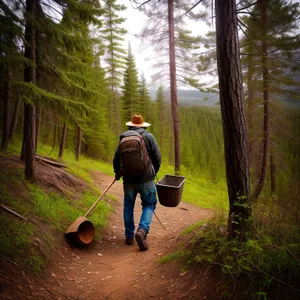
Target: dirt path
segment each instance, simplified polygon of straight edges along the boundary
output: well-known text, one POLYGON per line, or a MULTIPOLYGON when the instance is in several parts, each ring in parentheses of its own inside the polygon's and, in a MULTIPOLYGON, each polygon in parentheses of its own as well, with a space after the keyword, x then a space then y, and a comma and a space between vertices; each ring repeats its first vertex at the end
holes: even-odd
MULTIPOLYGON (((177 208, 168 208, 158 204, 156 212, 159 218, 168 230, 164 230, 154 215, 150 233, 147 239, 149 243, 149 250, 144 252, 139 251, 137 244, 130 246, 124 245, 124 233, 122 215, 122 205, 123 191, 121 182, 116 182, 108 192, 118 197, 118 201, 111 200, 110 204, 115 207, 115 211, 111 216, 108 228, 103 234, 102 239, 96 242, 88 249, 78 249, 70 247, 62 238, 62 249, 45 279, 35 282, 28 281, 29 291, 21 295, 20 299, 88 299, 95 300, 108 299, 197 299, 193 297, 189 298, 191 292, 200 286, 189 274, 182 274, 174 264, 162 264, 157 262, 158 258, 173 250, 176 245, 179 233, 186 227, 204 218, 208 218, 213 215, 211 211, 181 202, 177 208)), ((103 191, 111 182, 113 178, 96 171, 94 177, 97 184, 103 191)), ((135 222, 138 223, 141 210, 138 198, 135 213, 135 222)), ((200 293, 198 299, 209 299, 200 293)), ((10 299, 19 299, 17 296, 10 299)))

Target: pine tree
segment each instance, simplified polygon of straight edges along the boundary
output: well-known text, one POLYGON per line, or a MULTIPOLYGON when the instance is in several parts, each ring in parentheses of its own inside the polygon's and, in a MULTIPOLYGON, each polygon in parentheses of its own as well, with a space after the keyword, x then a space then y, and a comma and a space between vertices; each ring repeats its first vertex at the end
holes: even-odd
POLYGON ((18 15, 18 5, 12 2, 0 0, 0 8, 2 12, 0 18, 0 65, 2 71, 0 75, 1 92, 1 99, 3 102, 3 120, 1 149, 7 149, 8 143, 12 136, 10 128, 10 122, 15 129, 15 119, 10 117, 9 113, 13 98, 17 95, 11 87, 12 82, 16 76, 20 76, 21 71, 20 66, 24 61, 24 55, 20 50, 19 52, 18 43, 23 36, 21 20, 18 15))
POLYGON ((138 93, 138 97, 140 105, 140 112, 145 120, 151 120, 151 100, 147 86, 147 83, 144 74, 142 74, 141 77, 141 79, 139 83, 138 93))
MULTIPOLYGON (((248 67, 248 71, 245 75, 248 81, 248 122, 251 135, 250 151, 252 167, 259 170, 256 186, 252 196, 253 201, 257 200, 267 178, 268 168, 272 171, 279 158, 278 151, 274 151, 270 145, 281 143, 277 138, 284 127, 279 114, 283 115, 284 107, 283 110, 277 101, 281 99, 297 99, 298 94, 295 88, 300 83, 295 80, 296 77, 294 71, 298 68, 295 64, 299 55, 298 50, 300 45, 299 36, 295 31, 298 26, 298 20, 300 13, 298 4, 283 0, 281 1, 257 1, 256 5, 251 7, 252 9, 250 16, 244 17, 240 23, 245 26, 242 48, 244 60, 248 67), (262 129, 254 127, 254 119, 260 118, 260 112, 257 108, 261 102, 264 108, 263 117, 263 133, 261 145, 253 141, 258 139, 258 132, 262 129), (270 156, 272 156, 272 168, 267 167, 270 161, 270 156), (260 154, 255 157, 255 153, 260 154)), ((271 172, 272 182, 273 188, 271 188, 274 192, 275 180, 274 172, 271 172)))
POLYGON ((101 17, 102 23, 102 29, 100 30, 105 54, 104 59, 106 64, 105 68, 107 75, 107 79, 110 89, 111 94, 108 105, 109 105, 109 123, 110 129, 114 131, 118 134, 120 134, 121 118, 120 114, 121 108, 120 103, 119 90, 121 86, 123 72, 125 65, 126 52, 122 47, 122 43, 124 40, 124 36, 127 31, 122 26, 126 19, 119 16, 119 13, 126 9, 126 6, 117 4, 117 0, 107 0, 103 5, 104 12, 101 17))
POLYGON ((155 133, 156 138, 158 142, 159 147, 162 153, 162 156, 167 156, 170 142, 169 140, 170 126, 170 118, 171 114, 170 111, 170 107, 166 100, 166 95, 162 85, 161 84, 158 88, 156 97, 155 102, 155 128, 153 129, 155 133))
POLYGON ((138 74, 136 68, 135 61, 134 57, 132 53, 130 44, 129 43, 128 51, 128 55, 126 61, 126 67, 124 77, 124 84, 122 87, 122 108, 123 106, 122 113, 124 122, 131 120, 132 115, 140 113, 141 106, 139 101, 138 92, 139 83, 138 82, 138 74))

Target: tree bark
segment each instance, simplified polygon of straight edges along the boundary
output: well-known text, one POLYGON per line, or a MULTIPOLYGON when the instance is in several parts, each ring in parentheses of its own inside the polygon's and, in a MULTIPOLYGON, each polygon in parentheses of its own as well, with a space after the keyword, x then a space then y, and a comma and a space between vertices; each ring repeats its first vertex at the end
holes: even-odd
POLYGON ((21 97, 18 93, 17 98, 17 100, 14 107, 12 118, 10 126, 9 135, 9 140, 11 140, 12 139, 15 132, 16 127, 18 118, 20 104, 21 100, 21 97))
POLYGON ((271 186, 271 195, 273 196, 275 194, 276 188, 276 178, 275 174, 276 170, 276 166, 274 162, 274 159, 272 154, 270 154, 270 170, 271 186))
POLYGON ((258 0, 257 4, 260 10, 261 20, 261 28, 262 32, 261 41, 261 57, 262 69, 263 91, 264 113, 263 130, 262 153, 262 157, 261 168, 259 177, 256 188, 251 197, 251 201, 253 202, 257 200, 263 188, 266 179, 270 147, 270 121, 269 98, 269 73, 267 63, 268 65, 268 56, 267 33, 267 20, 266 9, 267 1, 262 0, 258 0))
MULTIPOLYGON (((34 180, 35 172, 35 109, 34 105, 29 103, 24 103, 24 147, 25 169, 25 177, 30 180, 34 180)), ((25 38, 25 57, 31 60, 35 65, 35 32, 34 23, 36 8, 36 0, 26 0, 26 15, 25 38)), ((24 71, 24 81, 28 83, 36 83, 36 76, 35 67, 31 65, 26 65, 24 71)))
POLYGON ((53 139, 52 148, 50 152, 49 152, 47 156, 50 156, 54 149, 56 145, 57 133, 58 122, 58 118, 56 117, 55 123, 53 129, 53 139))
POLYGON ((23 138, 21 151, 20 158, 21 161, 25 161, 25 149, 24 142, 24 138, 23 138))
POLYGON ((63 126, 61 139, 60 142, 60 147, 59 151, 58 158, 62 159, 65 146, 66 137, 67 129, 66 123, 64 122, 63 126))
POLYGON ((82 130, 80 126, 77 126, 77 131, 76 146, 76 160, 78 161, 80 156, 81 148, 82 131, 82 130))
POLYGON ((180 126, 178 114, 178 102, 177 95, 176 72, 175 52, 174 31, 174 27, 173 4, 173 0, 168 0, 168 13, 169 35, 169 49, 170 71, 170 83, 171 103, 172 113, 174 132, 175 156, 175 173, 176 175, 180 174, 180 126))
MULTIPOLYGON (((36 41, 35 56, 36 54, 36 82, 37 86, 41 86, 41 35, 40 30, 37 29, 35 33, 36 41)), ((40 125, 41 109, 40 104, 36 104, 36 125, 35 146, 35 153, 37 150, 40 134, 40 125)), ((42 13, 42 9, 40 4, 38 1, 37 5, 36 14, 36 19, 39 19, 42 13)))
POLYGON ((37 150, 40 134, 40 126, 41 114, 41 110, 40 105, 37 105, 36 108, 36 131, 35 135, 36 133, 35 140, 35 152, 37 152, 37 150))
POLYGON ((9 66, 7 66, 6 71, 6 75, 4 78, 4 88, 3 95, 4 99, 3 116, 3 124, 2 139, 1 148, 2 150, 6 150, 8 146, 9 138, 9 89, 10 73, 9 66))
POLYGON ((251 210, 249 202, 250 190, 250 181, 248 151, 248 145, 244 104, 243 95, 242 75, 240 62, 239 43, 237 25, 236 4, 235 0, 216 0, 216 34, 217 58, 219 82, 220 97, 224 142, 224 147, 226 167, 226 173, 229 201, 228 236, 232 239, 236 239, 244 240, 246 231, 250 228, 249 218, 251 215, 251 210))
POLYGON ((248 74, 247 79, 248 95, 247 112, 248 110, 247 116, 248 116, 247 120, 248 126, 248 134, 250 135, 249 142, 249 160, 250 166, 254 167, 254 143, 252 139, 251 138, 251 132, 253 132, 254 128, 254 109, 255 105, 254 101, 255 91, 253 81, 254 80, 253 75, 253 68, 252 64, 253 64, 252 58, 253 60, 252 52, 252 48, 251 46, 249 50, 248 63, 248 74))

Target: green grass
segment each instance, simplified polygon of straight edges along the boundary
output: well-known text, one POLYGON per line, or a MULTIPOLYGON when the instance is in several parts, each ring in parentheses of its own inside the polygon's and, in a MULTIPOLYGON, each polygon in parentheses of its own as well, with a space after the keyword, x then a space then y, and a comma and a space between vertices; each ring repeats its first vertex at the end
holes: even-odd
POLYGON ((1 210, 0 217, 0 253, 7 258, 13 260, 20 256, 24 255, 25 251, 30 247, 31 243, 31 238, 34 232, 34 225, 10 216, 5 212, 1 210))
MULTIPOLYGON (((55 235, 60 234, 62 235, 65 231, 79 216, 83 216, 86 212, 99 196, 99 190, 94 186, 93 181, 89 173, 90 170, 100 170, 109 173, 108 165, 82 157, 80 162, 72 162, 73 174, 79 175, 90 184, 90 189, 86 190, 82 195, 76 195, 76 200, 71 201, 72 196, 72 192, 66 193, 66 197, 56 193, 43 190, 40 186, 30 183, 25 180, 22 168, 6 168, 5 171, 0 173, 0 180, 1 202, 23 216, 36 221, 33 223, 27 222, 14 216, 4 210, 0 210, 0 253, 6 258, 16 262, 32 272, 39 272, 44 269, 45 262, 51 257, 53 246, 56 240, 55 235), (36 238, 42 242, 42 249, 33 245, 36 238), (41 231, 40 224, 45 224, 46 228, 41 231)), ((96 229, 107 226, 108 215, 112 212, 112 207, 104 201, 100 201, 89 216, 89 220, 93 223, 96 229)), ((9 151, 16 150, 20 145, 12 144, 9 151)), ((10 156, 14 152, 0 152, 2 156, 10 156)), ((67 152, 66 161, 72 161, 71 154, 67 152)), ((105 195, 104 199, 116 199, 113 195, 105 195)), ((99 230, 96 230, 95 241, 99 236, 99 230)))
MULTIPOLYGON (((87 182, 91 184, 93 183, 92 176, 91 178, 90 171, 96 170, 101 171, 106 174, 112 176, 114 175, 112 167, 112 164, 105 163, 98 160, 94 160, 83 155, 81 155, 79 161, 76 161, 74 153, 65 149, 62 161, 67 167, 67 170, 71 173, 81 178, 87 182)), ((39 155, 44 156, 48 155, 51 151, 51 147, 45 145, 42 147, 38 147, 38 151, 37 151, 39 155)), ((49 157, 57 160, 58 154, 58 150, 59 149, 55 148, 49 157)))
POLYGON ((30 271, 36 273, 38 273, 42 271, 44 266, 44 261, 42 257, 37 255, 33 255, 33 256, 28 257, 24 262, 25 267, 30 271))
MULTIPOLYGON (((35 185, 29 184, 29 191, 32 198, 34 211, 40 218, 44 222, 48 223, 55 229, 61 232, 65 231, 77 217, 84 215, 90 206, 97 200, 97 196, 91 192, 87 192, 82 195, 81 198, 74 203, 72 203, 67 199, 55 193, 45 193, 42 189, 35 185)), ((106 226, 108 216, 112 209, 105 201, 100 201, 89 218, 94 224, 95 226, 104 227, 106 226)))
MULTIPOLYGON (((219 178, 217 183, 212 182, 206 174, 194 174, 189 170, 183 166, 181 168, 181 175, 186 177, 181 201, 196 205, 204 208, 208 208, 216 210, 223 210, 228 211, 228 200, 226 182, 225 178, 219 178)), ((81 155, 79 161, 75 161, 75 154, 66 148, 62 161, 66 164, 67 168, 66 170, 88 182, 96 192, 91 175, 91 171, 98 170, 110 176, 114 176, 112 163, 109 163, 91 159, 81 155)), ((165 175, 170 174, 170 175, 174 174, 174 167, 164 164, 163 163, 157 176, 161 180, 165 175)), ((38 147, 38 154, 43 156, 47 155, 52 151, 50 146, 45 145, 42 147, 38 147)), ((57 160, 58 150, 59 149, 55 148, 49 157, 57 160)), ((10 150, 15 150, 19 148, 13 145, 12 145, 10 150)))
POLYGON ((192 225, 184 229, 184 231, 179 235, 184 236, 185 236, 194 231, 204 224, 205 223, 207 222, 207 219, 202 219, 202 220, 192 224, 192 225))
MULTIPOLYGON (((215 183, 211 182, 205 175, 195 175, 191 173, 187 168, 181 167, 181 176, 187 177, 184 183, 183 193, 181 201, 189 203, 199 206, 203 208, 207 208, 217 210, 228 210, 228 200, 226 183, 225 178, 220 178, 219 182, 215 183)), ((174 168, 163 164, 158 174, 158 180, 162 179, 166 174, 173 175, 174 173, 174 168)))

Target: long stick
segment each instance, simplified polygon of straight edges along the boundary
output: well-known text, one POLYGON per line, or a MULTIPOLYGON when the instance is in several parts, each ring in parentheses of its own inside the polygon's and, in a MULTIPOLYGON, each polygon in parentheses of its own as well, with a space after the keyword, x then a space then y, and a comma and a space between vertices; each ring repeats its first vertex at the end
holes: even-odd
POLYGON ((115 178, 113 181, 105 190, 97 200, 90 208, 86 213, 84 216, 85 217, 87 217, 89 214, 98 203, 106 193, 109 189, 114 183, 116 180, 115 178))
POLYGON ((2 204, 0 204, 0 208, 1 207, 5 210, 18 217, 26 221, 32 222, 31 221, 21 215, 10 209, 2 204))

